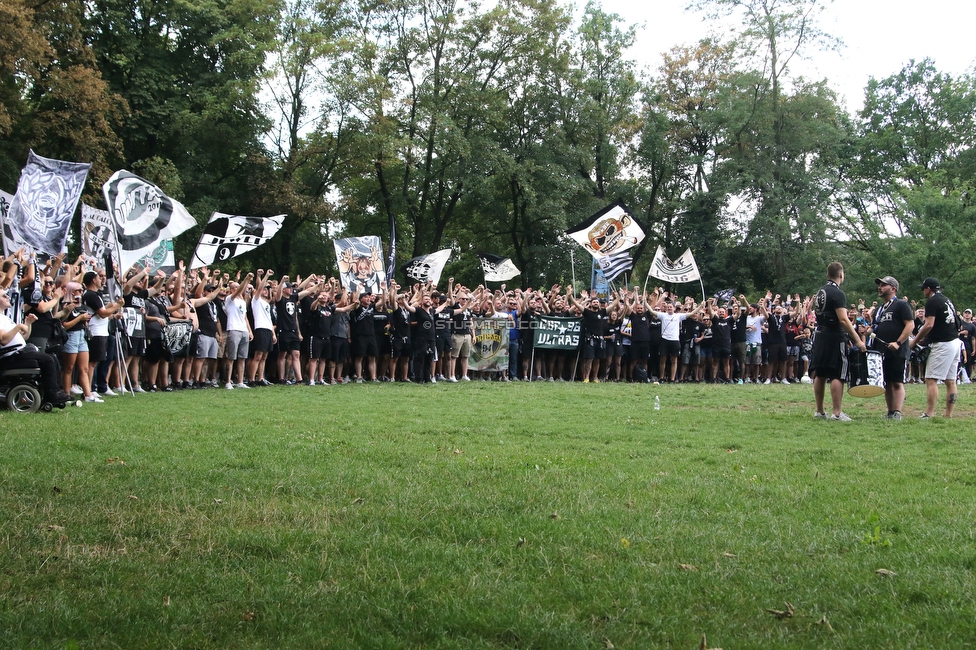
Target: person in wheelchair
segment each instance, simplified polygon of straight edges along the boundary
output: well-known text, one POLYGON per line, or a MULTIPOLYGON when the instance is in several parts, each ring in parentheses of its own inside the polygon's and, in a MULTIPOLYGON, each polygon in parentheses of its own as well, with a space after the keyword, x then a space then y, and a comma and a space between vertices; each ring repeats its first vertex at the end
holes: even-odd
POLYGON ((5 292, 0 292, 0 368, 23 362, 34 362, 41 371, 41 380, 45 394, 45 400, 53 404, 61 404, 69 401, 70 396, 61 390, 59 364, 54 356, 37 350, 35 346, 26 344, 26 338, 30 337, 32 323, 38 318, 32 313, 26 316, 23 324, 14 323, 5 313, 11 306, 9 295, 5 292))

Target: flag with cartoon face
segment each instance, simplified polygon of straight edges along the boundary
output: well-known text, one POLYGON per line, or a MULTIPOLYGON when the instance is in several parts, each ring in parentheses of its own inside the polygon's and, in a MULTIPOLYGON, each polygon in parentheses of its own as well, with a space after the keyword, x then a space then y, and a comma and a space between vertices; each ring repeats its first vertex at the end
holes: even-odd
POLYGON ((382 244, 380 238, 376 236, 346 238, 334 241, 334 245, 341 284, 345 289, 354 293, 379 293, 386 281, 386 275, 382 253, 382 244))
POLYGON ((644 228, 638 220, 632 216, 622 202, 618 201, 599 211, 583 222, 565 232, 596 258, 603 258, 626 251, 640 243, 645 237, 644 228))
POLYGON ((44 158, 30 151, 27 164, 22 171, 16 193, 10 202, 8 211, 3 223, 3 239, 5 252, 9 254, 21 248, 34 253, 42 260, 64 251, 69 227, 86 181, 91 164, 69 162, 44 158))
POLYGON ((119 170, 103 186, 103 192, 114 226, 119 247, 120 267, 123 271, 142 259, 161 260, 166 256, 165 240, 170 240, 197 224, 183 205, 165 194, 159 187, 140 177, 125 170, 119 170))

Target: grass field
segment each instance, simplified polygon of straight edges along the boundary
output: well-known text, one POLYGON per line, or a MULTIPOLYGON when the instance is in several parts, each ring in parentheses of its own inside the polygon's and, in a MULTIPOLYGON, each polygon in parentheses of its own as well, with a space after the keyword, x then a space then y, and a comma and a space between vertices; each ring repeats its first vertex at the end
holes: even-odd
POLYGON ((919 422, 924 390, 910 385, 904 422, 883 421, 884 399, 844 400, 853 423, 814 421, 810 386, 472 384, 376 385, 193 391, 126 398, 34 416, 0 413, 0 646, 12 648, 699 648, 705 633, 709 648, 976 648, 976 396, 962 385, 956 419, 919 422))

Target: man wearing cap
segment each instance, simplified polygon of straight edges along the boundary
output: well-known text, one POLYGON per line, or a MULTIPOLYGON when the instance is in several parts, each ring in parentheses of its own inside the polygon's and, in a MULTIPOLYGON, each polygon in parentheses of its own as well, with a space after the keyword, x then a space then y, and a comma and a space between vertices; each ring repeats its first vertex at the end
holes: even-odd
POLYGON ((920 418, 925 419, 933 417, 936 403, 938 399, 938 381, 944 381, 947 391, 945 417, 950 418, 957 399, 956 379, 960 354, 961 342, 958 335, 959 329, 954 305, 941 291, 941 286, 936 278, 930 277, 925 279, 921 287, 926 300, 924 313, 925 321, 912 342, 912 348, 924 341, 928 346, 930 352, 925 368, 925 378, 927 397, 926 411, 920 418))
POLYGON ((902 420, 901 411, 905 396, 904 383, 906 366, 910 352, 909 340, 914 327, 914 316, 911 306, 905 301, 897 297, 899 282, 892 276, 886 276, 875 280, 879 297, 885 302, 875 311, 873 349, 883 354, 883 377, 885 384, 885 397, 887 408, 886 419, 902 420))
POLYGON ((861 339, 849 318, 846 305, 846 296, 840 287, 845 277, 841 262, 832 262, 827 268, 828 282, 814 295, 813 306, 817 323, 817 333, 814 341, 810 371, 815 372, 814 387, 816 406, 815 418, 837 421, 850 421, 850 417, 841 411, 847 369, 846 345, 849 337, 862 352, 866 350, 865 342, 861 339), (830 388, 830 396, 832 404, 832 414, 828 416, 824 410, 824 400, 828 381, 830 388))

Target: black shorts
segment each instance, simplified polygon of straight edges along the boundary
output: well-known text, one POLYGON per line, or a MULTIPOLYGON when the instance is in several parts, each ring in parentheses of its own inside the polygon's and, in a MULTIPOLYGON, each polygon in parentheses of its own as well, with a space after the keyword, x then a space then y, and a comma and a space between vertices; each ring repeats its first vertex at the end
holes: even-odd
POLYGON ((731 358, 732 354, 731 348, 712 347, 712 357, 718 359, 726 359, 731 358))
POLYGON ((787 350, 785 344, 779 343, 772 343, 767 346, 764 346, 764 350, 768 349, 768 363, 775 363, 782 362, 787 360, 787 350))
POLYGON ((582 358, 587 360, 598 359, 605 359, 607 355, 606 348, 606 341, 598 338, 588 338, 583 341, 582 350, 582 358))
POLYGON ((298 351, 301 349, 301 341, 297 332, 285 331, 287 332, 280 332, 278 338, 278 343, 279 351, 285 352, 298 351))
POLYGON ((406 358, 408 359, 413 357, 413 348, 411 339, 408 337, 391 337, 392 353, 392 357, 397 358, 406 358))
POLYGON ((273 334, 272 330, 264 328, 254 330, 254 337, 250 345, 252 352, 271 352, 273 345, 273 334))
POLYGON ((308 348, 309 358, 317 360, 329 358, 331 353, 331 343, 328 338, 312 336, 308 340, 308 348))
POLYGON ((448 336, 437 336, 435 341, 436 349, 439 358, 449 357, 453 340, 448 336))
POLYGON ((354 358, 369 357, 374 357, 379 355, 379 347, 375 337, 357 338, 352 341, 352 355, 354 358))
POLYGON ((124 345, 126 356, 133 357, 144 357, 146 352, 146 337, 126 337, 124 340, 128 342, 124 345))
POLYGON ((145 357, 147 362, 152 363, 157 363, 161 361, 169 362, 173 360, 173 355, 169 348, 163 342, 161 338, 154 338, 150 339, 146 339, 146 348, 145 357))
POLYGON ((378 348, 378 352, 377 356, 391 356, 392 352, 392 346, 389 336, 384 336, 376 339, 377 344, 378 348))
POLYGON ((646 362, 650 354, 650 341, 632 341, 630 346, 630 361, 646 362))
POLYGON ((662 339, 660 346, 660 356, 665 357, 663 356, 680 357, 680 341, 671 341, 662 339))
POLYGON ((330 360, 338 364, 345 363, 349 355, 349 341, 344 337, 331 337, 330 346, 331 350, 330 355, 330 360))
POLYGON ((905 379, 907 360, 905 357, 884 354, 882 366, 883 370, 883 378, 886 385, 897 384, 904 383, 905 379))
POLYGON ((107 352, 109 337, 107 336, 92 336, 88 343, 89 351, 89 363, 96 363, 104 361, 107 359, 107 352))
POLYGON ((847 381, 848 362, 846 352, 847 334, 843 332, 822 332, 818 331, 815 337, 810 368, 810 372, 815 372, 817 377, 821 379, 847 381))

